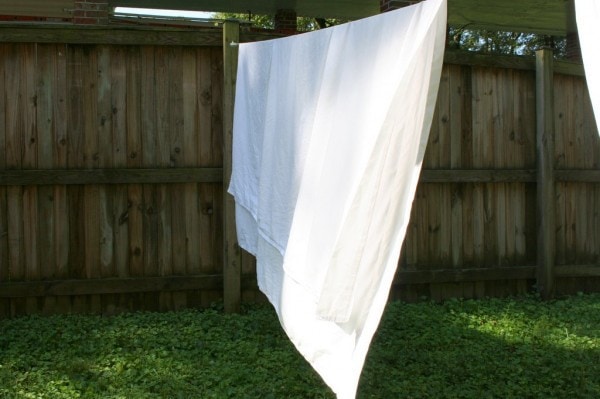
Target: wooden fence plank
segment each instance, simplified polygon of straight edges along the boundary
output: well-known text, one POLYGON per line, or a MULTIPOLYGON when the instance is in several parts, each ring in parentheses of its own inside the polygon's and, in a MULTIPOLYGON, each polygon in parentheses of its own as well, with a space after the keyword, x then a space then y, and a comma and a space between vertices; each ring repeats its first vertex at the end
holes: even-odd
MULTIPOLYGON (((212 100, 211 109, 211 126, 212 136, 211 143, 212 151, 211 162, 215 165, 224 165, 224 152, 224 110, 223 105, 225 100, 224 65, 223 49, 214 47, 210 49, 211 69, 211 96, 212 100)), ((219 184, 213 184, 207 185, 212 212, 207 215, 210 223, 210 231, 212 254, 214 260, 212 263, 213 270, 207 262, 206 270, 212 270, 222 272, 224 263, 224 198, 226 198, 224 191, 227 184, 223 183, 219 184)))
MULTIPOLYGON (((102 82, 99 75, 99 67, 103 64, 102 55, 98 50, 98 46, 86 46, 84 50, 83 79, 83 96, 84 122, 83 120, 84 167, 91 169, 100 167, 100 138, 98 133, 101 122, 101 115, 99 118, 99 101, 104 89, 100 86, 102 82)), ((101 222, 101 198, 99 185, 88 185, 83 188, 83 201, 85 220, 83 232, 85 241, 84 265, 86 278, 98 278, 102 276, 101 265, 101 232, 100 228, 101 222)), ((99 295, 93 295, 85 299, 90 313, 101 313, 101 299, 99 295)))
MULTIPOLYGON (((20 104, 21 113, 17 116, 21 118, 17 131, 23 138, 22 156, 23 168, 37 168, 38 135, 36 121, 36 113, 37 103, 35 82, 36 48, 35 44, 27 44, 20 47, 20 58, 19 95, 17 100, 20 104)), ((37 187, 23 187, 23 230, 26 274, 27 279, 36 280, 40 278, 38 227, 39 223, 38 208, 38 192, 37 187)), ((27 297, 25 307, 27 314, 36 313, 40 310, 37 301, 27 297)))
MULTIPOLYGON (((169 134, 170 165, 181 166, 185 165, 185 152, 191 149, 185 148, 184 123, 184 109, 183 94, 184 90, 183 69, 183 48, 179 46, 169 47, 169 76, 173 77, 169 89, 170 124, 169 134)), ((171 244, 172 256, 172 273, 181 275, 186 273, 186 224, 187 226, 185 203, 185 184, 177 184, 168 188, 171 194, 171 222, 172 240, 171 244)), ((187 293, 172 292, 172 308, 176 310, 187 306, 187 293)))
POLYGON ((223 123, 224 143, 223 152, 224 162, 223 194, 224 204, 223 214, 224 238, 224 266, 223 270, 224 282, 224 304, 226 312, 238 312, 240 307, 241 295, 240 279, 241 271, 241 252, 237 242, 235 226, 235 206, 233 198, 226 191, 230 182, 232 161, 231 156, 233 125, 233 113, 237 67, 238 47, 230 43, 239 43, 239 24, 235 22, 225 22, 223 26, 223 54, 224 76, 223 101, 223 123))
MULTIPOLYGON (((127 168, 140 168, 142 164, 142 145, 141 120, 142 116, 141 105, 142 97, 141 52, 140 47, 127 47, 126 58, 127 69, 126 107, 127 161, 127 168)), ((128 197, 127 210, 122 220, 128 227, 129 249, 129 266, 127 275, 136 276, 142 276, 144 267, 144 244, 143 226, 144 216, 143 191, 141 184, 128 184, 128 197)))
MULTIPOLYGON (((10 264, 8 255, 9 251, 8 230, 9 230, 7 208, 8 208, 7 197, 7 187, 0 187, 0 283, 8 281, 10 264)), ((6 69, 5 62, 9 59, 8 46, 0 43, 0 138, 0 170, 6 169, 6 105, 5 101, 6 85, 5 79, 6 73, 6 69)), ((0 299, 0 318, 10 317, 10 299, 0 299)))
MULTIPOLYGON (((111 132, 113 140, 112 145, 112 168, 124 168, 128 167, 127 146, 128 141, 127 129, 128 125, 127 90, 128 86, 127 73, 128 49, 122 46, 111 48, 110 77, 111 96, 110 107, 111 132)), ((114 265, 113 276, 124 277, 129 276, 129 234, 127 216, 129 211, 128 200, 128 185, 117 185, 109 188, 113 195, 113 205, 109 215, 114 237, 114 265)))
MULTIPOLYGON (((199 143, 200 139, 199 124, 199 105, 198 98, 200 94, 198 79, 202 71, 199 71, 197 49, 186 49, 183 54, 182 67, 182 103, 183 122, 182 131, 183 135, 182 160, 183 167, 191 167, 198 166, 200 150, 199 143)), ((188 183, 183 186, 183 204, 185 224, 185 232, 184 253, 187 273, 196 274, 200 273, 200 244, 199 211, 198 184, 188 183)))
MULTIPOLYGON (((156 137, 157 139, 156 96, 155 77, 156 72, 155 63, 155 47, 146 46, 141 49, 141 81, 142 87, 140 95, 141 100, 140 105, 142 115, 141 119, 142 147, 141 155, 143 167, 156 167, 157 163, 156 137)), ((156 201, 156 189, 155 185, 143 184, 143 210, 144 258, 144 276, 158 276, 158 271, 158 245, 158 209, 156 201)))
POLYGON ((554 121, 553 74, 553 55, 551 50, 543 49, 536 52, 536 63, 537 67, 536 86, 537 142, 536 140, 538 177, 537 190, 538 261, 537 272, 537 287, 543 298, 553 297, 554 284, 555 234, 555 207, 554 167, 553 163, 554 155, 554 121))
MULTIPOLYGON (((113 152, 114 145, 113 141, 112 122, 113 118, 112 107, 111 48, 106 45, 96 46, 97 60, 97 84, 97 114, 96 121, 97 125, 96 132, 98 142, 97 146, 98 160, 97 168, 109 168, 114 167, 113 152)), ((113 210, 114 188, 103 185, 98 185, 98 231, 99 258, 98 263, 100 277, 110 277, 116 274, 114 247, 113 210)))
MULTIPOLYGON (((9 277, 9 249, 8 232, 9 228, 7 210, 7 188, 0 186, 0 283, 7 281, 9 277)), ((6 169, 6 132, 5 95, 6 91, 5 80, 5 62, 8 58, 6 45, 0 44, 0 127, 3 127, 0 130, 0 170, 6 169)), ((10 316, 10 299, 0 299, 0 318, 5 318, 10 316)))
MULTIPOLYGON (((97 168, 93 169, 80 169, 32 170, 8 170, 0 171, 0 186, 13 186, 20 185, 24 186, 43 185, 79 185, 102 184, 146 184, 169 183, 181 183, 218 182, 222 181, 222 168, 134 168, 128 169, 120 168, 102 169, 97 168)), ((467 179, 472 178, 467 175, 467 179)))
MULTIPOLYGON (((36 123, 38 139, 37 167, 45 169, 54 167, 54 108, 53 104, 57 96, 56 89, 56 45, 36 45, 35 79, 36 95, 36 123)), ((38 195, 37 214, 38 212, 37 238, 40 261, 40 269, 39 278, 44 279, 57 278, 56 261, 57 257, 56 250, 54 199, 54 188, 50 186, 37 187, 38 195)), ((53 295, 41 299, 43 313, 49 313, 56 308, 56 299, 53 295)))
POLYGON ((19 25, 4 24, 0 29, 0 42, 15 43, 55 43, 78 44, 145 45, 160 45, 167 46, 174 45, 197 46, 218 46, 221 42, 220 30, 179 28, 117 27, 106 28, 102 27, 62 25, 31 25, 27 26, 19 25))
MULTIPOLYGON (((62 169, 67 167, 67 143, 68 139, 67 130, 67 101, 68 97, 67 86, 67 47, 64 45, 55 45, 55 59, 56 64, 54 80, 55 86, 55 97, 53 103, 53 168, 57 168, 62 169)), ((55 245, 56 263, 56 270, 57 276, 64 277, 68 276, 69 252, 69 214, 67 195, 67 188, 63 185, 54 185, 54 192, 55 245)), ((70 304, 64 303, 64 307, 58 308, 68 310, 70 304)))
POLYGON ((479 282, 488 281, 511 280, 520 279, 532 279, 535 275, 535 267, 527 266, 516 266, 512 267, 485 268, 465 269, 448 269, 430 270, 408 271, 399 273, 394 281, 394 285, 420 284, 434 283, 438 284, 442 283, 475 281, 479 282))
MULTIPOLYGON (((172 53, 167 48, 157 47, 155 51, 155 61, 156 75, 166 77, 156 81, 156 107, 157 129, 156 142, 157 166, 168 167, 172 164, 170 143, 171 113, 172 109, 171 104, 170 89, 174 82, 174 78, 170 73, 172 53)), ((157 250, 158 272, 160 276, 170 275, 173 271, 172 234, 172 222, 171 193, 164 184, 159 184, 156 189, 158 231, 157 240, 157 250)), ((159 303, 160 309, 168 309, 171 305, 171 292, 162 292, 160 296, 159 303)))
POLYGON ((222 275, 188 275, 185 276, 151 277, 129 278, 118 278, 63 280, 35 281, 22 282, 0 283, 0 298, 43 297, 51 295, 58 296, 72 296, 93 295, 97 297, 104 294, 137 293, 166 291, 205 290, 219 290, 222 286, 222 275))
MULTIPOLYGON (((467 95, 466 93, 468 89, 461 66, 448 65, 450 72, 449 81, 449 113, 450 157, 450 169, 458 169, 462 167, 462 146, 463 128, 464 120, 466 116, 463 107, 463 100, 467 95)), ((463 263, 463 204, 462 191, 460 186, 454 184, 450 186, 451 194, 451 252, 452 266, 457 267, 463 263)))

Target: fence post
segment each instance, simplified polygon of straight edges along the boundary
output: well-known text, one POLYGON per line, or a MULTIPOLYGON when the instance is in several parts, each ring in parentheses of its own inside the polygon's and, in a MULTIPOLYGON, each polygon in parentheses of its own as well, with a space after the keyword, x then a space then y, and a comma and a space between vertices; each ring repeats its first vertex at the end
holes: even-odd
POLYGON ((556 239, 555 208, 554 148, 554 101, 553 78, 553 50, 545 48, 536 51, 536 115, 537 125, 536 129, 537 203, 537 288, 543 299, 550 299, 554 293, 554 278, 555 244, 556 239))
POLYGON ((229 313, 238 312, 240 308, 241 298, 241 251, 237 241, 235 219, 235 203, 233 197, 227 193, 232 171, 233 116, 237 69, 239 34, 239 23, 235 21, 226 21, 223 25, 223 69, 224 73, 223 104, 223 215, 224 252, 223 261, 223 284, 224 310, 229 313))

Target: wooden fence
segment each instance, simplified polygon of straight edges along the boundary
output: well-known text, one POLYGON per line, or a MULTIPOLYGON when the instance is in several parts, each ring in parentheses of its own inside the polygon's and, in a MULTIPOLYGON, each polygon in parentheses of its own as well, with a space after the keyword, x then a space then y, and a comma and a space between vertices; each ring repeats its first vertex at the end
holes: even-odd
MULTIPOLYGON (((231 119, 235 49, 227 46, 237 36, 236 25, 220 29, 79 28, 7 26, 0 28, 0 317, 40 312, 114 312, 130 309, 175 309, 188 306, 205 306, 222 297, 230 310, 257 297, 253 258, 240 252, 232 235, 231 202, 223 193, 223 174, 228 172, 231 119)), ((600 289, 600 146, 581 66, 555 62, 553 111, 549 110, 555 128, 550 187, 555 187, 556 200, 540 199, 536 143, 540 116, 535 59, 448 53, 423 171, 398 272, 393 296, 411 300, 423 296, 441 299, 453 296, 477 297, 520 293, 530 290, 542 271, 547 270, 557 293, 600 289), (536 214, 540 200, 554 210, 552 243, 541 240, 536 214), (538 260, 540 244, 557 253, 551 265, 538 260)), ((241 40, 257 40, 263 37, 242 32, 241 40)))

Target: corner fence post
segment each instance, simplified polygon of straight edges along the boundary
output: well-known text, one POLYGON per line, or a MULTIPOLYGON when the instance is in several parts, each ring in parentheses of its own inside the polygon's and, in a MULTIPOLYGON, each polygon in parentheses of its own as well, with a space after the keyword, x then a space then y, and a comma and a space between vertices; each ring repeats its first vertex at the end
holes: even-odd
POLYGON ((544 48, 536 51, 536 155, 537 209, 537 288, 543 299, 550 299, 554 294, 554 274, 556 231, 555 214, 556 206, 554 168, 554 106, 553 69, 553 53, 551 49, 544 48))
POLYGON ((234 21, 226 21, 223 25, 223 70, 224 74, 223 87, 223 209, 223 290, 224 310, 228 313, 239 312, 241 301, 241 251, 237 241, 235 218, 235 203, 233 198, 227 191, 230 182, 232 170, 233 117, 237 69, 239 34, 239 23, 234 21))

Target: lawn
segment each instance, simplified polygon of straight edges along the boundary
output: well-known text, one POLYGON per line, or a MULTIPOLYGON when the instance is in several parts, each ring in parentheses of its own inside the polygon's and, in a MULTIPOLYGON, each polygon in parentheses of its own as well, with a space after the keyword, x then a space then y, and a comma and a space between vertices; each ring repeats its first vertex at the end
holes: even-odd
MULTIPOLYGON (((200 311, 190 310, 168 313, 138 313, 107 317, 74 315, 47 317, 36 316, 0 321, 0 398, 331 398, 335 397, 286 339, 271 308, 263 305, 247 307, 241 315, 224 315, 218 307, 200 311)), ((416 304, 390 303, 372 345, 361 379, 357 398, 600 398, 600 295, 581 295, 544 303, 533 297, 515 299, 455 300, 437 305, 426 301, 416 304)))

